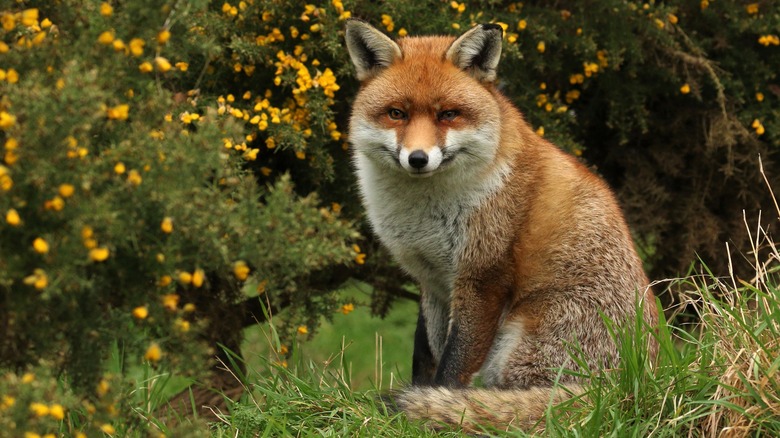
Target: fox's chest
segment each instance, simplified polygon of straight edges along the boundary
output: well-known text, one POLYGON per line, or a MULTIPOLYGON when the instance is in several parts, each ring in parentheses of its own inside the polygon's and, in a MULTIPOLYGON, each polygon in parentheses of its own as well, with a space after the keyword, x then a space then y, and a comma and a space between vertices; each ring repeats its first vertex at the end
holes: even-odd
POLYGON ((456 276, 457 265, 464 248, 467 244, 467 227, 469 214, 472 209, 470 206, 455 202, 447 203, 432 199, 419 199, 405 205, 393 202, 380 202, 369 208, 369 217, 377 234, 403 268, 419 282, 429 292, 448 299, 456 276))
POLYGON ((420 183, 416 186, 412 184, 401 186, 368 177, 361 177, 361 190, 365 207, 373 230, 403 269, 416 279, 426 291, 448 301, 454 282, 460 257, 468 243, 468 221, 476 206, 473 197, 466 193, 433 189, 427 184, 433 181, 413 181, 420 183))

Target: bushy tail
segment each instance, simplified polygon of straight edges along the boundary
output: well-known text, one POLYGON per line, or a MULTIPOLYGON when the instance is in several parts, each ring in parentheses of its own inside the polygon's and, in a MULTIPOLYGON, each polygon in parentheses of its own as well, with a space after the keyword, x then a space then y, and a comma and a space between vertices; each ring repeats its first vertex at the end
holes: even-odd
POLYGON ((510 428, 531 429, 543 418, 548 405, 559 403, 582 393, 583 389, 578 386, 564 388, 538 387, 527 389, 484 389, 472 388, 454 389, 442 387, 412 387, 395 394, 396 406, 412 420, 426 420, 427 426, 438 429, 448 426, 460 426, 466 431, 481 431, 480 425, 504 430, 510 428))

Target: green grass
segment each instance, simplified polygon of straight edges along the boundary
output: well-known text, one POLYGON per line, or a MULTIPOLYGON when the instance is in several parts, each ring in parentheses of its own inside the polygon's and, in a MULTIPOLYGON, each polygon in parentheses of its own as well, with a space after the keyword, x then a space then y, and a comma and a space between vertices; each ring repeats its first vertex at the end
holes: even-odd
MULTIPOLYGON (((391 382, 397 385, 399 378, 409 382, 411 375, 411 359, 418 304, 409 300, 400 300, 396 302, 388 316, 383 319, 371 315, 368 305, 370 298, 370 289, 362 284, 355 284, 339 292, 343 298, 356 303, 355 310, 347 315, 335 313, 332 323, 325 320, 311 339, 296 343, 297 355, 320 365, 331 363, 336 359, 345 369, 352 390, 364 390, 376 388, 390 388, 391 382)), ((275 359, 270 347, 273 335, 268 323, 246 329, 242 351, 249 369, 263 369, 269 360, 275 359)))

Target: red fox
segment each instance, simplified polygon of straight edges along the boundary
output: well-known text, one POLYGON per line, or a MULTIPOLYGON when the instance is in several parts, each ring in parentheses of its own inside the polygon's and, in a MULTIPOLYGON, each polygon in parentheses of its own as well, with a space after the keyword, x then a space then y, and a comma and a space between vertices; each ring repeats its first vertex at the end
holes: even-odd
MULTIPOLYGON (((574 158, 536 134, 516 108, 496 87, 496 72, 502 49, 502 28, 494 24, 477 25, 458 38, 435 36, 392 39, 363 21, 352 19, 346 23, 346 45, 361 85, 352 110, 349 132, 362 199, 373 231, 403 269, 420 284, 421 304, 414 341, 412 386, 398 394, 396 403, 410 418, 457 425, 473 431, 477 424, 532 426, 543 414, 550 401, 564 400, 567 390, 552 388, 562 367, 576 369, 566 345, 578 345, 593 370, 615 365, 619 350, 603 320, 605 316, 619 325, 633 323, 639 307, 648 328, 657 324, 656 303, 619 206, 607 185, 574 158), (478 372, 486 389, 466 388, 478 372)), ((563 373, 558 380, 577 392, 577 377, 563 373)), ((650 340, 650 356, 657 354, 657 344, 650 340)))

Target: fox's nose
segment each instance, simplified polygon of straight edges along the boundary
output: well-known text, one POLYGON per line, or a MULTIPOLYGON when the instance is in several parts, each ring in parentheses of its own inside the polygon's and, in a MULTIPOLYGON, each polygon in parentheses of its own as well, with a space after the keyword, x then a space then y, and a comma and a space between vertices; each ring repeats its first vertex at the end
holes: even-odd
POLYGON ((427 165, 429 160, 427 154, 422 150, 415 150, 409 155, 408 160, 410 166, 415 169, 421 169, 427 165))

